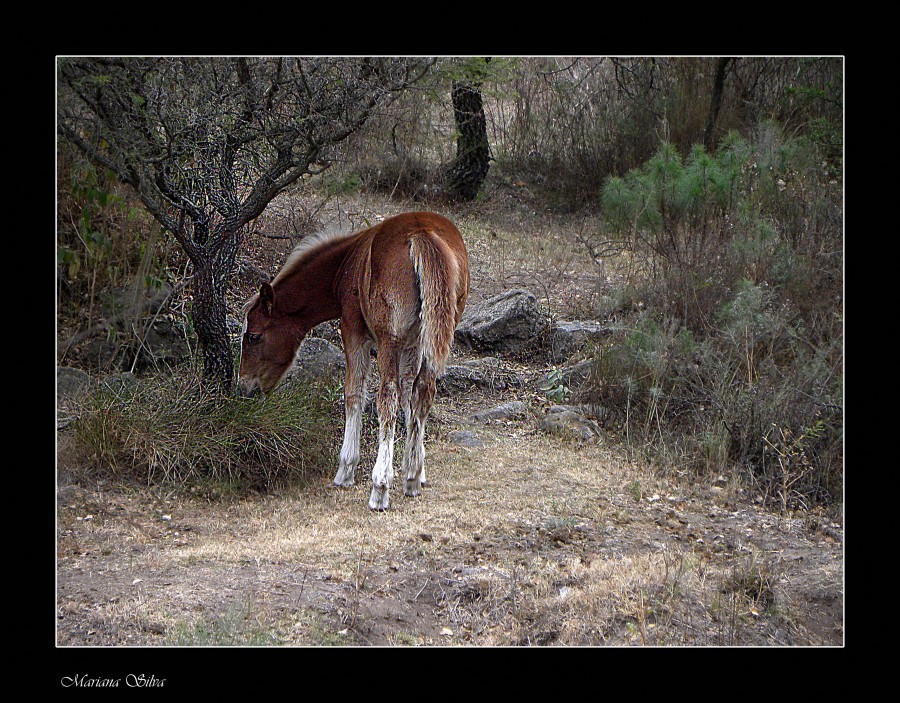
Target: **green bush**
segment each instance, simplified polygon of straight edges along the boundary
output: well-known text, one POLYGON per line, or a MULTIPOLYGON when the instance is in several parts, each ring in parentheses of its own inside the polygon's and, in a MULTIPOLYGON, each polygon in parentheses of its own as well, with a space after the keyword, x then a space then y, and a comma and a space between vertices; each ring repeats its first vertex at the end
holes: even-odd
POLYGON ((58 155, 57 220, 57 245, 58 291, 60 304, 86 303, 90 319, 94 302, 102 291, 136 283, 144 287, 160 287, 169 251, 159 240, 142 207, 132 202, 134 196, 108 171, 104 171, 75 156, 66 144, 61 144, 58 155))
POLYGON ((311 473, 328 470, 336 463, 337 429, 333 419, 337 414, 327 394, 295 384, 285 385, 264 398, 214 397, 203 393, 198 382, 171 376, 140 381, 116 388, 102 384, 84 400, 59 463, 78 476, 203 489, 249 488, 265 490, 307 478, 311 473))
POLYGON ((629 441, 699 471, 742 470, 762 493, 787 507, 837 499, 842 491, 842 383, 842 191, 811 140, 783 138, 775 125, 763 124, 751 142, 730 134, 714 155, 697 146, 684 161, 672 146, 664 144, 653 158, 624 177, 608 179, 601 200, 609 229, 650 273, 640 297, 645 306, 629 327, 598 355, 592 399, 609 407, 629 441))

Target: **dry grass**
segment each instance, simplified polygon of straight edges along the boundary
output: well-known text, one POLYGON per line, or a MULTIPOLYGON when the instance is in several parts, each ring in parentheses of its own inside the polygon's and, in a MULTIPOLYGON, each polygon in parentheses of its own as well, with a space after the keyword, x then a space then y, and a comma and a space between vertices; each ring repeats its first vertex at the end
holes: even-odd
MULTIPOLYGON (((95 639, 114 631, 119 641, 220 644, 553 645, 796 644, 798 612, 780 612, 792 602, 785 592, 784 566, 760 544, 741 537, 759 529, 753 512, 728 527, 710 516, 733 513, 728 495, 716 497, 665 481, 604 446, 556 441, 531 431, 528 419, 483 430, 489 446, 476 451, 455 447, 440 438, 429 442, 429 489, 417 501, 395 494, 391 511, 375 514, 366 507, 367 480, 347 491, 330 487, 326 478, 290 495, 260 496, 214 504, 162 499, 148 510, 131 503, 125 511, 99 509, 107 517, 73 522, 63 544, 77 540, 84 553, 63 560, 64 565, 104 562, 115 594, 81 613, 95 639), (130 555, 122 546, 141 545, 130 555), (109 545, 106 554, 96 553, 100 544, 109 545)), ((68 620, 78 618, 78 598, 61 599, 68 620)), ((781 535, 796 531, 796 526, 780 524, 781 535)))

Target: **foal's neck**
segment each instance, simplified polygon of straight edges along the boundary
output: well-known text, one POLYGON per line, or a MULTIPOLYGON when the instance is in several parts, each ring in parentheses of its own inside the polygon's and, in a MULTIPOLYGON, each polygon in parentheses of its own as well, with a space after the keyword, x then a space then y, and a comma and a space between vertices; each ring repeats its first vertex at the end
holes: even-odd
POLYGON ((341 313, 340 303, 335 288, 335 280, 349 250, 352 237, 342 237, 328 240, 305 253, 294 263, 290 271, 281 276, 273 283, 279 303, 288 314, 296 315, 300 326, 307 330, 322 322, 340 317, 341 313))

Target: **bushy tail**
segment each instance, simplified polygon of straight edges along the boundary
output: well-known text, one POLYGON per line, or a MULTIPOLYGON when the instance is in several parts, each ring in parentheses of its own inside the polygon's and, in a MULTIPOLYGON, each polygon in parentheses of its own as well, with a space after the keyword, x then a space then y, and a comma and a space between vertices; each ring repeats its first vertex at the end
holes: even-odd
POLYGON ((419 284, 421 300, 420 317, 420 341, 426 363, 437 374, 443 373, 450 350, 457 321, 457 294, 460 274, 459 265, 450 247, 437 236, 425 232, 411 239, 411 256, 419 284))

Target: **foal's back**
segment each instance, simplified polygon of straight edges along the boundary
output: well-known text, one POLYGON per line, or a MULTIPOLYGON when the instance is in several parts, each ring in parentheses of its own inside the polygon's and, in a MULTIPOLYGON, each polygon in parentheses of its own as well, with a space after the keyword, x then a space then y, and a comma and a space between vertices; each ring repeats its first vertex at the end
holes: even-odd
POLYGON ((354 309, 359 310, 369 337, 385 336, 402 337, 419 324, 423 306, 434 305, 423 288, 423 279, 427 274, 418 263, 417 257, 431 253, 432 273, 441 276, 452 290, 442 292, 453 297, 451 303, 455 311, 453 325, 458 324, 464 308, 469 286, 469 274, 466 248, 458 230, 452 222, 439 214, 428 212, 410 212, 390 218, 358 234, 339 274, 336 284, 345 320, 352 328, 354 309))

